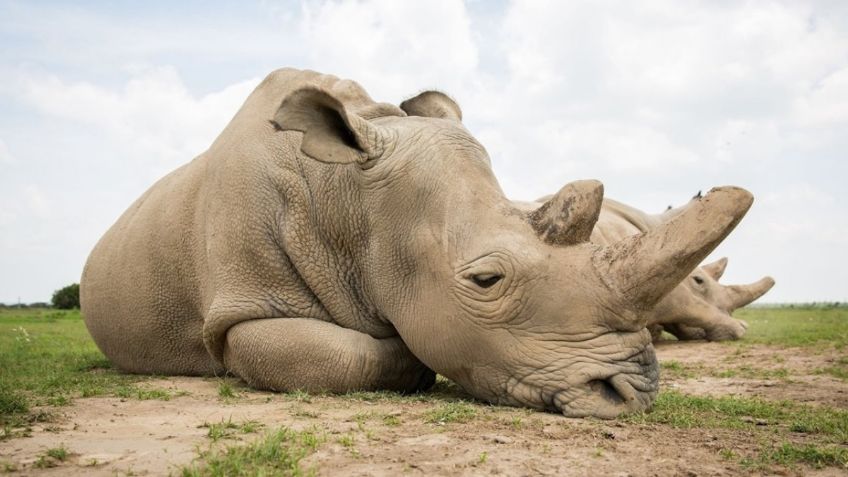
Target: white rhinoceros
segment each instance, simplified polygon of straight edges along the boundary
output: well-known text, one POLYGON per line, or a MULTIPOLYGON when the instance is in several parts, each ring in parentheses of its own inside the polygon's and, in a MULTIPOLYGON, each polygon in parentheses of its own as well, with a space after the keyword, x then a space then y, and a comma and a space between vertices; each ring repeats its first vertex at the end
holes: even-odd
POLYGON ((432 384, 435 371, 455 381, 474 396, 491 402, 559 411, 568 416, 612 416, 649 407, 657 392, 657 364, 646 323, 651 308, 681 281, 733 229, 752 203, 751 194, 735 187, 717 188, 662 226, 604 247, 588 241, 602 204, 602 185, 594 180, 571 183, 530 215, 520 211, 504 196, 492 172, 486 151, 461 124, 459 107, 442 93, 426 92, 398 106, 373 102, 359 84, 312 72, 286 69, 273 72, 261 83, 207 151, 157 182, 120 217, 91 252, 81 280, 82 309, 89 330, 102 351, 120 369, 137 373, 200 375, 231 372, 256 388, 275 390, 344 391, 369 389, 422 390, 432 384))

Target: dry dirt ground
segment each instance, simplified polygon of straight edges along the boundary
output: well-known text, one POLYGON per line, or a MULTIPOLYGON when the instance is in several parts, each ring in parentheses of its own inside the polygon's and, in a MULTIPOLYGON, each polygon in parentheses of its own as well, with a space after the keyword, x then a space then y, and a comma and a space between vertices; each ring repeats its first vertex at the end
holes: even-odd
MULTIPOLYGON (((435 411, 467 397, 453 387, 437 398, 284 395, 253 391, 236 386, 236 398, 219 397, 220 380, 176 377, 146 382, 144 386, 169 390, 174 396, 168 401, 109 398, 81 398, 61 409, 62 417, 46 425, 34 425, 31 436, 0 441, 0 461, 11 462, 17 469, 11 475, 180 475, 182 466, 191 464, 201 451, 238 445, 256 439, 264 432, 284 426, 299 430, 312 428, 324 438, 316 451, 304 459, 301 465, 322 475, 744 475, 750 471, 734 459, 722 458, 722 453, 746 454, 762 445, 762 436, 747 429, 683 428, 660 424, 571 419, 552 414, 476 404, 469 406, 476 414, 465 421, 432 422, 435 411), (47 449, 62 446, 69 456, 55 467, 40 469, 33 465, 47 449), (211 424, 233 422, 227 434, 216 441, 209 437, 211 424), (252 420, 262 424, 257 430, 240 431, 238 425, 252 420)), ((814 372, 838 358, 837 351, 700 343, 664 343, 656 349, 665 366, 661 386, 688 394, 717 396, 731 395, 800 402, 848 410, 848 382, 814 372)), ((755 471, 813 475, 845 475, 848 470, 832 466, 819 469, 804 465, 755 471)))

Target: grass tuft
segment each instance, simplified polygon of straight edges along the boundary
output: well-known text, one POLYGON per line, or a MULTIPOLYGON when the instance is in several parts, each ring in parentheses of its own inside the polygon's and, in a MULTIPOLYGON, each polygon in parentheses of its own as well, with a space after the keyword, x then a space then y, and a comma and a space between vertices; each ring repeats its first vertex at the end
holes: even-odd
POLYGON ((51 448, 38 457, 38 458, 33 464, 34 467, 39 468, 50 468, 58 466, 62 462, 66 460, 68 456, 68 450, 63 446, 55 448, 51 448))
POLYGON ((243 476, 266 475, 293 476, 310 475, 314 473, 314 469, 304 469, 301 463, 302 459, 314 452, 325 439, 313 430, 297 431, 283 427, 247 445, 230 447, 220 451, 203 452, 194 464, 181 468, 182 477, 217 476, 243 476))
POLYGON ((225 379, 220 379, 218 386, 218 394, 219 398, 224 399, 232 399, 237 397, 238 393, 234 389, 232 384, 229 380, 225 379))
POLYGON ((469 403, 463 402, 448 402, 430 410, 425 415, 425 422, 434 424, 457 423, 463 423, 468 422, 477 417, 477 409, 469 403))
POLYGON ((257 432, 263 425, 257 421, 252 420, 244 421, 240 423, 233 422, 231 418, 227 420, 216 423, 205 423, 199 426, 209 428, 207 435, 214 443, 221 439, 230 438, 235 438, 237 433, 248 434, 257 432))

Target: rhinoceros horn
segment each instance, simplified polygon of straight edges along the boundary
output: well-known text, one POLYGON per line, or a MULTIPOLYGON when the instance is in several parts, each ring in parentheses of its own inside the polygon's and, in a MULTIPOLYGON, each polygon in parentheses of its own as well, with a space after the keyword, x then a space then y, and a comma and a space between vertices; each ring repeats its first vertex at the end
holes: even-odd
POLYGON ((591 180, 583 180, 569 183, 529 215, 529 221, 542 240, 549 244, 564 246, 587 242, 598 219, 602 204, 604 191, 603 186, 599 181, 591 180))
POLYGON ((716 261, 702 266, 701 268, 707 273, 715 280, 718 281, 722 276, 726 268, 728 261, 727 257, 724 257, 716 261))
POLYGON ((732 310, 742 307, 756 300, 772 288, 775 283, 774 279, 767 276, 754 283, 746 285, 731 285, 725 287, 729 296, 732 310))
POLYGON ((710 253, 735 227, 753 203, 753 196, 744 189, 733 187, 719 187, 712 190, 704 197, 692 200, 683 209, 680 214, 658 227, 600 249, 594 256, 596 267, 609 286, 622 294, 625 299, 638 308, 647 309, 653 306, 684 279, 698 263, 710 253))

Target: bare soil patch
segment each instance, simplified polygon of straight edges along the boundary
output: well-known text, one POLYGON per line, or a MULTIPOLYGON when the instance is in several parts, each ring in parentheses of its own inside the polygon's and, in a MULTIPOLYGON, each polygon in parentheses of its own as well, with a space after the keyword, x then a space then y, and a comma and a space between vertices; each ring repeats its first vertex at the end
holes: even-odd
MULTIPOLYGON (((201 450, 229 447, 258 438, 263 432, 284 426, 299 430, 315 429, 325 440, 303 463, 321 475, 681 475, 747 475, 751 470, 722 455, 754 453, 762 444, 762 436, 748 429, 688 429, 664 425, 563 418, 559 415, 472 403, 473 415, 457 421, 433 419, 434 413, 464 396, 458 390, 455 398, 401 397, 370 400, 348 396, 313 396, 259 392, 236 386, 236 398, 220 398, 218 379, 173 377, 144 383, 145 388, 169 390, 174 397, 166 401, 96 397, 75 399, 70 406, 58 408, 61 415, 49 423, 34 425, 31 436, 0 441, 0 462, 7 462, 11 475, 179 475, 182 466, 191 464, 201 450), (35 466, 47 450, 58 446, 66 448, 69 456, 45 469, 35 466), (232 422, 233 431, 217 440, 210 437, 210 424, 232 422), (238 431, 238 425, 254 420, 263 426, 255 431, 238 431)), ((841 357, 836 351, 815 351, 764 346, 742 346, 708 343, 668 343, 657 346, 661 362, 678 364, 674 371, 663 372, 663 389, 673 388, 688 394, 754 396, 772 400, 788 400, 848 409, 847 383, 831 376, 816 374, 816 370, 841 357)), ((777 470, 782 473, 812 475, 845 475, 846 469, 827 467, 819 469, 802 465, 777 470)), ((802 445, 807 437, 801 434, 791 437, 802 445)))
POLYGON ((816 404, 848 409, 848 382, 822 373, 822 369, 831 367, 841 359, 845 359, 846 351, 833 348, 812 349, 808 348, 783 348, 761 345, 750 345, 739 343, 680 342, 660 342, 656 347, 659 359, 664 363, 674 362, 681 363, 686 373, 662 372, 662 389, 675 389, 688 394, 712 396, 740 396, 755 397, 778 401, 785 400, 808 404, 816 404))

